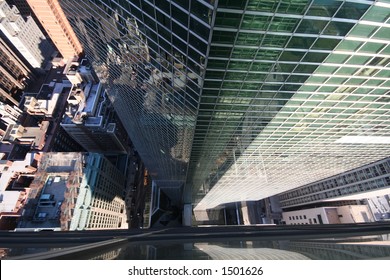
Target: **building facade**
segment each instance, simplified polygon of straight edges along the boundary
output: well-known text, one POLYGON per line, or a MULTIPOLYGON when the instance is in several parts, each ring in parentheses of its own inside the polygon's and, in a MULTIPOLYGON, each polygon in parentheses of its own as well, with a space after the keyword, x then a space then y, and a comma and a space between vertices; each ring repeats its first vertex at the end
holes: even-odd
POLYGON ((36 126, 32 126, 26 127, 18 123, 14 124, 10 124, 2 137, 1 142, 7 144, 20 145, 28 147, 32 150, 41 150, 44 148, 46 140, 46 133, 49 127, 50 123, 49 121, 42 121, 36 126))
POLYGON ((20 101, 18 97, 18 93, 22 90, 31 82, 35 80, 35 76, 32 72, 31 66, 30 66, 19 58, 17 52, 11 49, 11 48, 5 37, 0 35, 0 95, 1 99, 11 104, 18 106, 20 101))
POLYGON ((16 6, 10 7, 5 0, 1 0, 0 3, 0 30, 27 61, 32 67, 37 68, 43 67, 53 54, 54 50, 35 22, 32 17, 23 18, 20 14, 16 6))
POLYGON ((282 208, 286 209, 294 207, 307 205, 322 202, 337 201, 342 200, 363 199, 381 195, 390 194, 390 159, 386 157, 386 159, 375 162, 326 179, 312 183, 290 191, 283 193, 278 196, 282 208))
POLYGON ((29 191, 29 185, 32 181, 37 168, 36 164, 39 157, 39 155, 29 152, 23 160, 7 160, 2 158, 3 154, 0 154, 0 194, 1 198, 0 205, 0 230, 13 230, 16 226, 16 221, 22 214, 24 205, 26 201, 29 191))
POLYGON ((71 63, 66 70, 66 75, 73 85, 68 98, 68 106, 61 124, 63 129, 88 152, 95 152, 107 154, 127 154, 129 143, 127 134, 122 125, 107 95, 106 91, 95 75, 89 64, 85 59, 80 62, 71 63))
POLYGON ((175 185, 184 189, 183 204, 193 203, 198 214, 229 202, 262 199, 384 158, 390 154, 389 141, 389 107, 387 94, 389 90, 390 35, 388 22, 390 7, 385 1, 324 1, 320 0, 294 1, 277 0, 205 1, 85 1, 61 0, 60 3, 98 73, 106 84, 109 97, 153 179, 160 185, 175 185))
POLYGON ((4 103, 0 101, 0 111, 1 121, 7 124, 8 125, 17 123, 19 119, 22 112, 19 108, 15 106, 11 106, 4 103))
POLYGON ((127 228, 125 208, 123 194, 125 178, 118 169, 100 154, 90 153, 43 153, 35 178, 31 185, 31 189, 25 209, 24 214, 20 220, 18 227, 21 230, 25 229, 36 230, 48 229, 65 231, 80 230, 115 229, 123 229, 127 228))
POLYGON ((39 20, 54 44, 57 48, 64 59, 72 59, 74 56, 78 57, 83 51, 82 47, 61 8, 57 0, 27 0, 27 1, 35 15, 39 20))
POLYGON ((321 207, 301 210, 282 212, 284 222, 288 225, 320 224, 329 224, 352 223, 363 223, 374 222, 375 220, 368 206, 366 205, 344 205, 346 206, 332 207, 321 207))

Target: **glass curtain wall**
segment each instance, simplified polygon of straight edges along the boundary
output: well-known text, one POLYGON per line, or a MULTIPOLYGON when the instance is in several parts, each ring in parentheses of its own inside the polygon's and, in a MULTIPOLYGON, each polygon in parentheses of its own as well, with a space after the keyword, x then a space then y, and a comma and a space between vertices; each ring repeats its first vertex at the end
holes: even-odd
POLYGON ((116 0, 91 0, 85 1, 59 0, 101 79, 107 86, 110 98, 136 148, 154 180, 170 184, 185 183, 184 203, 200 203, 198 209, 205 210, 228 202, 259 199, 319 180, 385 157, 390 151, 383 143, 350 143, 352 136, 389 137, 388 108, 390 44, 389 25, 390 6, 388 1, 310 0, 116 0))

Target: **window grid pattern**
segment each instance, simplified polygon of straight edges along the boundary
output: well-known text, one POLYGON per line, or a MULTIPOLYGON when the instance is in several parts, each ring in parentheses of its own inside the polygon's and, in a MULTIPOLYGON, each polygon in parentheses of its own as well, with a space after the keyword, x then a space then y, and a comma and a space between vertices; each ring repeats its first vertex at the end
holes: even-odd
MULTIPOLYGON (((376 6, 367 2, 355 4, 347 1, 330 1, 328 6, 323 6, 320 1, 309 1, 298 18, 295 29, 287 33, 280 32, 279 37, 288 37, 285 41, 279 40, 279 45, 267 46, 267 50, 279 51, 279 55, 270 58, 265 51, 261 58, 249 54, 255 44, 247 44, 248 40, 241 43, 213 42, 214 46, 227 48, 233 52, 238 47, 247 51, 244 59, 236 58, 238 67, 223 67, 222 60, 226 65, 233 60, 216 56, 209 58, 202 100, 215 104, 210 111, 214 110, 214 117, 223 111, 233 117, 227 117, 217 126, 207 125, 203 133, 225 154, 216 156, 212 172, 202 190, 206 195, 194 210, 202 210, 215 207, 223 203, 236 201, 260 199, 382 159, 390 154, 389 146, 385 144, 357 144, 337 142, 344 136, 369 136, 388 139, 389 133, 389 59, 388 54, 390 39, 389 21, 390 11, 388 7, 382 22, 373 21, 373 12, 377 11, 376 6), (328 16, 310 20, 318 28, 315 32, 304 27, 307 16, 316 10, 328 11, 328 16), (255 63, 261 67, 256 80, 246 82, 245 77, 250 77, 255 63), (348 31, 344 29, 337 34, 337 27, 348 17, 352 25, 348 31), (208 79, 208 72, 223 72, 221 78, 208 79), (238 79, 225 80, 229 72, 236 74, 238 79), (224 100, 232 100, 234 105, 225 105, 224 100), (329 22, 318 24, 313 22, 325 19, 329 22), (330 26, 335 34, 327 35, 330 26), (311 35, 304 38, 301 30, 311 35), (353 15, 344 15, 350 8, 353 15)), ((256 29, 252 36, 277 35, 256 29)), ((229 32, 231 28, 217 26, 215 30, 229 32)), ((236 26, 234 32, 241 32, 240 26, 236 26)), ((259 52, 263 50, 262 45, 258 45, 259 52)), ((201 176, 208 174, 206 169, 201 176)), ((212 154, 210 148, 207 153, 212 154)))
POLYGON ((91 154, 92 158, 88 159, 91 172, 88 182, 91 189, 91 198, 90 203, 88 206, 88 215, 85 228, 89 230, 98 229, 116 229, 121 228, 126 218, 124 211, 125 207, 125 203, 122 197, 123 191, 123 187, 125 183, 125 179, 122 173, 106 159, 99 155, 91 154))
POLYGON ((381 2, 363 1, 309 1, 287 0, 204 1, 200 0, 84 1, 60 0, 89 57, 93 58, 96 70, 107 87, 112 102, 142 158, 155 180, 185 180, 188 186, 192 186, 196 203, 207 193, 199 208, 211 208, 225 202, 262 198, 336 174, 385 157, 389 152, 387 145, 351 145, 335 142, 345 136, 362 136, 388 137, 389 52, 389 7, 381 2))
POLYGON ((367 166, 350 171, 315 183, 310 184, 288 192, 279 195, 281 207, 286 208, 301 205, 342 197, 346 200, 346 197, 351 195, 369 191, 388 188, 390 184, 390 159, 386 159, 367 166))
POLYGON ((185 180, 192 143, 201 86, 203 82, 204 67, 213 8, 207 1, 159 1, 155 0, 135 1, 81 1, 61 0, 60 4, 64 9, 71 24, 84 47, 87 57, 94 62, 94 68, 106 86, 108 94, 133 143, 155 180, 185 180))

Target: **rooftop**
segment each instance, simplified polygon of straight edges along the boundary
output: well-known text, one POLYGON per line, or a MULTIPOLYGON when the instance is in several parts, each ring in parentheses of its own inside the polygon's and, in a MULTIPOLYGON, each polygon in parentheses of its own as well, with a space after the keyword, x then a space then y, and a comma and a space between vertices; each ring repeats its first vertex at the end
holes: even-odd
POLYGON ((9 125, 3 139, 4 142, 14 142, 22 144, 26 144, 30 145, 34 149, 42 149, 45 143, 46 132, 50 124, 50 121, 42 121, 38 127, 24 127, 17 124, 13 125, 9 125))
POLYGON ((73 192, 69 189, 77 189, 81 181, 81 177, 77 177, 82 173, 83 153, 44 153, 42 157, 40 165, 32 187, 34 191, 30 193, 26 213, 19 227, 36 229, 42 228, 61 229, 61 218, 67 214, 73 208, 79 192, 73 192))
POLYGON ((64 94, 68 94, 70 90, 71 85, 68 81, 58 82, 54 82, 54 81, 49 84, 44 84, 39 92, 36 97, 32 96, 26 96, 24 105, 27 110, 29 114, 35 115, 39 115, 52 116, 57 107, 60 96, 64 94))
POLYGON ((0 207, 0 212, 12 212, 16 205, 20 196, 21 191, 10 190, 6 190, 11 180, 16 177, 21 173, 31 173, 35 172, 35 168, 31 166, 33 164, 36 154, 34 153, 28 153, 25 159, 20 161, 8 161, 4 160, 0 161, 0 207))
POLYGON ((68 99, 68 109, 66 113, 67 117, 63 119, 62 123, 66 125, 75 123, 78 124, 83 123, 86 125, 96 126, 100 126, 103 122, 104 108, 105 101, 108 101, 103 93, 104 93, 101 83, 94 84, 88 83, 83 86, 74 86, 68 99))

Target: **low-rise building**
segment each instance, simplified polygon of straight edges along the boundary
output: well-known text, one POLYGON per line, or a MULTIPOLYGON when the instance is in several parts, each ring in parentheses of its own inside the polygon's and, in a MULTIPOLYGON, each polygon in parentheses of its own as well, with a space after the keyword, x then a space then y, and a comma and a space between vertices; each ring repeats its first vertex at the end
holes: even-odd
POLYGON ((62 81, 52 81, 51 83, 42 85, 42 86, 39 92, 36 96, 25 96, 24 107, 26 111, 29 115, 44 116, 42 117, 50 118, 54 116, 59 106, 59 102, 62 95, 68 95, 70 91, 71 85, 66 79, 62 81))
POLYGON ((2 102, 0 102, 0 113, 1 121, 7 124, 14 124, 19 121, 18 120, 22 112, 19 108, 15 106, 11 106, 6 104, 2 102))
POLYGON ((34 127, 25 127, 19 124, 13 124, 9 125, 2 139, 1 143, 13 144, 17 144, 30 146, 34 150, 42 150, 45 144, 45 138, 49 125, 49 121, 42 121, 38 126, 34 127))
POLYGON ((10 230, 15 228, 17 219, 22 215, 23 208, 29 192, 29 187, 34 177, 36 170, 36 164, 39 154, 32 153, 28 153, 24 160, 14 161, 3 159, 5 155, 0 153, 1 158, 0 163, 0 230, 10 230))
POLYGON ((332 207, 322 207, 292 211, 282 213, 284 222, 289 225, 317 224, 333 224, 348 223, 352 223, 375 222, 374 218, 368 206, 366 205, 344 205, 346 206, 332 207))
POLYGON ((118 169, 100 154, 90 153, 44 153, 40 162, 37 175, 31 185, 31 190, 25 210, 25 213, 21 219, 17 230, 60 230, 64 231, 79 230, 110 229, 127 229, 124 194, 125 177, 118 169))

